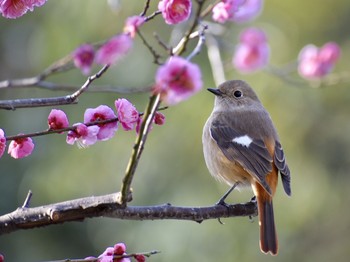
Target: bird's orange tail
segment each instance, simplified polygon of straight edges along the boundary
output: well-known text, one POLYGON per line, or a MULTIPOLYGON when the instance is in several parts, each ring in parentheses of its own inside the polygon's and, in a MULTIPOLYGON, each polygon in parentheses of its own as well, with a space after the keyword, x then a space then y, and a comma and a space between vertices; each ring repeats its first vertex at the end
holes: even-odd
POLYGON ((266 253, 270 252, 273 255, 277 255, 278 249, 278 243, 275 225, 274 218, 274 213, 273 209, 272 198, 268 199, 259 196, 257 197, 259 217, 260 237, 260 248, 262 252, 266 253))

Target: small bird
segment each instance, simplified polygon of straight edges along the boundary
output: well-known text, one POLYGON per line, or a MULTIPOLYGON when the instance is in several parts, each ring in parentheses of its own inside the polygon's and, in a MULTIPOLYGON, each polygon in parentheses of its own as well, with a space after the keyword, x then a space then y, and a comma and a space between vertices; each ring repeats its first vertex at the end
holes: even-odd
POLYGON ((278 173, 280 173, 284 190, 287 195, 291 196, 290 177, 290 171, 278 136, 269 114, 262 105, 253 89, 246 82, 239 80, 233 80, 222 83, 217 89, 207 89, 215 95, 215 101, 213 110, 204 127, 202 139, 205 162, 212 176, 231 185, 231 190, 218 202, 224 204, 225 199, 235 186, 242 187, 251 186, 257 201, 259 217, 260 239, 260 248, 262 252, 277 255, 278 251, 278 243, 275 226, 272 200, 276 190, 278 179, 278 173))

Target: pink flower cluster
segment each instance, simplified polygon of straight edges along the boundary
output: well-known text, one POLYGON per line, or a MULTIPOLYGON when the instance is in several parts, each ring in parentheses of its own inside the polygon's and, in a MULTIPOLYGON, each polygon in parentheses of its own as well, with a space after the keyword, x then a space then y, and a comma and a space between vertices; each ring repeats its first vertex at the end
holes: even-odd
POLYGON ((73 53, 73 59, 75 66, 81 70, 85 75, 89 74, 89 73, 94 62, 104 66, 105 64, 112 65, 116 63, 132 48, 133 42, 130 34, 120 34, 115 36, 110 39, 98 49, 96 53, 92 45, 84 44, 77 48, 73 53))
POLYGON ((140 16, 131 16, 126 19, 124 29, 124 33, 115 36, 110 39, 105 43, 95 52, 94 47, 89 44, 84 44, 78 47, 73 53, 73 59, 75 66, 81 70, 83 74, 88 75, 94 62, 101 65, 113 65, 117 63, 123 56, 129 52, 133 45, 133 40, 139 27, 143 25, 145 21, 145 18, 140 16))
MULTIPOLYGON (((48 117, 48 121, 49 131, 57 130, 55 131, 61 133, 68 131, 66 139, 66 142, 71 145, 76 143, 80 147, 87 147, 92 145, 99 141, 105 141, 111 139, 115 134, 118 128, 118 123, 120 123, 125 131, 129 131, 135 129, 137 132, 142 119, 141 120, 140 114, 132 103, 123 98, 115 100, 115 105, 117 114, 109 107, 105 105, 101 105, 95 108, 87 108, 84 114, 84 123, 76 123, 70 128, 67 116, 62 110, 52 109, 48 117)), ((12 157, 17 159, 25 157, 31 154, 34 148, 33 140, 29 137, 22 137, 11 141, 9 145, 8 152, 12 157)), ((4 131, 0 128, 0 158, 5 151, 7 140, 4 131)), ((156 112, 154 119, 154 123, 157 125, 163 125, 165 121, 165 117, 162 113, 156 112)))
POLYGON ((187 99, 188 98, 200 90, 202 86, 201 72, 198 66, 181 57, 175 56, 169 58, 167 62, 158 69, 155 77, 156 82, 153 91, 155 93, 161 93, 161 98, 166 104, 173 105, 187 99))
POLYGON ((162 12, 162 15, 164 19, 167 24, 177 24, 181 22, 185 21, 189 18, 191 13, 192 1, 190 0, 161 0, 158 5, 158 9, 162 12))
POLYGON ((23 15, 28 11, 33 11, 34 7, 39 7, 45 4, 47 0, 0 0, 0 13, 1 13, 3 17, 13 19, 17 18, 23 15))
POLYGON ((256 28, 248 28, 241 33, 239 39, 239 44, 237 45, 233 59, 233 64, 237 70, 243 73, 250 73, 262 68, 267 64, 269 60, 270 50, 265 33, 261 30, 256 28))
POLYGON ((228 21, 231 21, 239 23, 247 22, 252 20, 258 16, 261 13, 263 5, 263 0, 222 0, 221 2, 217 3, 214 7, 212 11, 212 16, 213 20, 220 23, 224 23, 228 21))
MULTIPOLYGON (((87 260, 97 259, 97 262, 131 262, 131 261, 130 257, 116 258, 119 256, 127 256, 126 249, 126 245, 123 243, 118 243, 113 246, 115 247, 109 247, 100 255, 96 258, 97 257, 88 257, 84 259, 87 260)), ((137 262, 142 262, 146 261, 146 257, 143 255, 134 255, 133 257, 135 258, 137 262)))
POLYGON ((333 42, 328 42, 323 47, 319 48, 311 44, 306 46, 300 51, 298 59, 298 68, 299 74, 303 77, 307 79, 318 79, 330 73, 334 66, 334 65, 340 56, 340 49, 338 45, 333 42))
MULTIPOLYGON (((19 138, 10 142, 8 150, 8 154, 12 157, 16 159, 23 158, 31 154, 34 148, 34 144, 31 138, 27 137, 23 138, 19 138)), ((0 128, 0 156, 1 158, 4 152, 5 152, 6 146, 6 139, 4 131, 0 128)))

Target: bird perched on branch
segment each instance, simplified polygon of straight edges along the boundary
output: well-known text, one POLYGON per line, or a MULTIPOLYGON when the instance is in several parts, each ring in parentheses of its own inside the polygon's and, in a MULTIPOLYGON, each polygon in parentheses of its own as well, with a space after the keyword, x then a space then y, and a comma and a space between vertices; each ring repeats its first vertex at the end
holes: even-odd
POLYGON ((276 190, 278 178, 280 172, 283 187, 287 195, 291 195, 290 180, 290 173, 280 141, 270 116, 261 103, 253 89, 245 81, 233 80, 222 84, 216 89, 211 88, 207 89, 216 96, 213 110, 204 127, 202 140, 205 162, 212 176, 227 183, 231 186, 231 190, 220 199, 219 203, 224 204, 225 199, 235 186, 241 187, 251 186, 256 197, 258 207, 260 234, 260 248, 262 252, 276 255, 278 251, 278 243, 275 226, 272 200, 276 190))

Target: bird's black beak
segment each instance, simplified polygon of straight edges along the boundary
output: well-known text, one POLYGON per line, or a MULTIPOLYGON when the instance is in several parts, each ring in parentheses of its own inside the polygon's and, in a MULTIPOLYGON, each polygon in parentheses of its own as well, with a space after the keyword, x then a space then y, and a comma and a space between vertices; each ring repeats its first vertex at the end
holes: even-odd
POLYGON ((217 96, 222 96, 223 95, 222 91, 219 90, 221 89, 213 88, 208 88, 207 90, 217 96))

